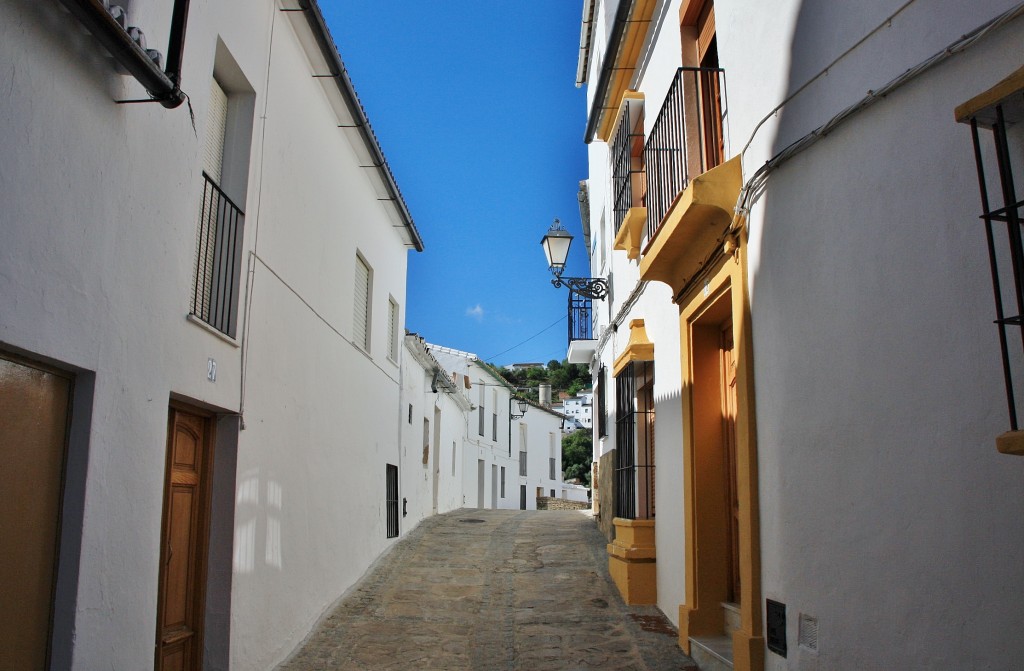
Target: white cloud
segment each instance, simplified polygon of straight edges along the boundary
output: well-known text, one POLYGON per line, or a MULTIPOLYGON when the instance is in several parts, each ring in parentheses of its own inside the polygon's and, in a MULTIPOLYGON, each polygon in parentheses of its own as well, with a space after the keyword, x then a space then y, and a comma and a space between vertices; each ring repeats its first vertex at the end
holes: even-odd
POLYGON ((465 313, 466 315, 475 319, 478 321, 482 321, 484 316, 484 310, 480 304, 477 304, 473 307, 467 308, 465 313))

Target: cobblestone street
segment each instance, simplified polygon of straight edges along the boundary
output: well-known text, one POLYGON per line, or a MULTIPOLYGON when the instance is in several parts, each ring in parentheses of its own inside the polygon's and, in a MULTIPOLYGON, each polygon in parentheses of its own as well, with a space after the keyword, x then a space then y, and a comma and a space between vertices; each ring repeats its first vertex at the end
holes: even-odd
POLYGON ((697 669, 678 647, 674 627, 653 607, 625 607, 608 575, 604 540, 589 515, 568 511, 520 511, 462 510, 428 519, 375 564, 353 591, 326 617, 300 650, 280 667, 289 671, 402 669, 409 671, 470 669, 476 671, 515 669, 568 671, 578 669, 657 670, 697 669))

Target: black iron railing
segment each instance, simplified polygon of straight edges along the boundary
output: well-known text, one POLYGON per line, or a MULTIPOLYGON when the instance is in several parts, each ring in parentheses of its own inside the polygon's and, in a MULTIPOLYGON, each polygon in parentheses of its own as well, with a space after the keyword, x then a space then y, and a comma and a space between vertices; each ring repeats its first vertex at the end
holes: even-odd
POLYGON ((634 206, 639 207, 644 205, 643 196, 645 185, 643 174, 643 126, 642 107, 637 103, 627 101, 611 145, 613 200, 614 231, 618 231, 629 209, 634 206))
POLYGON ((1019 390, 1024 371, 1021 367, 1019 356, 1021 345, 1012 344, 1018 337, 1024 344, 1024 237, 1021 227, 1024 222, 1024 201, 1017 196, 1012 162, 1020 154, 1012 149, 1012 135, 1008 137, 1008 127, 1013 124, 1004 117, 1004 106, 1019 109, 1024 99, 1024 94, 1016 94, 1012 98, 995 105, 985 120, 981 121, 975 117, 970 120, 983 211, 981 217, 984 223, 995 302, 996 320, 999 339, 1005 389, 1011 430, 1019 430, 1019 402, 1015 395, 1015 387, 1019 390), (990 128, 994 152, 983 152, 979 129, 983 127, 990 128), (998 179, 998 189, 990 185, 990 178, 986 178, 986 163, 995 162, 993 173, 998 179), (1005 232, 1005 239, 997 232, 1001 227, 1005 232))
POLYGON ((589 297, 582 296, 569 290, 568 303, 568 338, 569 342, 580 340, 594 340, 593 334, 592 301, 589 297))
POLYGON ((616 441, 615 474, 615 516, 626 519, 653 519, 655 514, 654 481, 654 440, 653 363, 638 361, 629 364, 616 378, 616 441))
POLYGON ((235 333, 236 317, 235 295, 237 288, 241 249, 241 237, 245 214, 204 171, 204 187, 197 236, 197 245, 194 267, 191 313, 222 333, 233 337, 235 333))
POLYGON ((644 247, 653 238, 675 200, 693 178, 721 163, 724 157, 723 128, 727 113, 724 69, 682 67, 678 70, 644 147, 644 160, 647 184, 646 189, 647 226, 643 242, 644 247))

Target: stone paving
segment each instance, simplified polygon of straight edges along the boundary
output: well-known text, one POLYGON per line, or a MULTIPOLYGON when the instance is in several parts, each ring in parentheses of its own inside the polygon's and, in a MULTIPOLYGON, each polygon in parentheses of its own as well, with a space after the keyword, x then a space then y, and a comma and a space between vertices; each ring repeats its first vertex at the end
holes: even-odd
POLYGON ((360 671, 399 669, 406 671, 449 670, 497 671, 502 670, 561 671, 592 670, 697 670, 676 644, 676 631, 655 607, 626 607, 608 575, 605 542, 589 514, 576 511, 505 511, 461 510, 427 519, 380 559, 280 669, 291 671, 335 670, 360 671))

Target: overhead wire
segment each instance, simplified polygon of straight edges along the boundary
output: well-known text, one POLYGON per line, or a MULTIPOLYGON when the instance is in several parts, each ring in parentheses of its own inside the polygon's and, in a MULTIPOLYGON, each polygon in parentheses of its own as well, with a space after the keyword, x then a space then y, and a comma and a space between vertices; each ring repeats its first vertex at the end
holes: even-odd
POLYGON ((534 339, 566 319, 568 317, 564 315, 540 331, 517 344, 503 351, 484 359, 485 362, 490 362, 497 357, 507 353, 534 339))
POLYGON ((795 141, 777 153, 762 165, 743 186, 736 204, 733 219, 727 230, 738 228, 749 213, 753 201, 763 190, 770 173, 794 156, 818 142, 850 118, 951 57, 967 49, 1000 27, 1024 14, 1023 1, 956 40, 941 50, 887 82, 877 89, 869 90, 866 95, 831 118, 823 124, 795 141))

